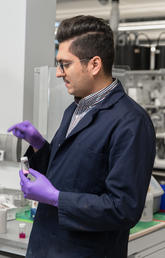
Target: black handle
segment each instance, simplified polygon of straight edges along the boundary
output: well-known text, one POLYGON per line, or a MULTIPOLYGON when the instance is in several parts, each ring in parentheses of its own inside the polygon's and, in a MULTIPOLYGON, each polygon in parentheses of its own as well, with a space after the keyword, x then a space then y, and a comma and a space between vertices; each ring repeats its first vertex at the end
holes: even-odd
POLYGON ((145 36, 145 37, 147 40, 149 45, 151 46, 151 40, 148 36, 148 35, 142 32, 140 33, 138 33, 137 37, 137 41, 141 35, 145 36))
POLYGON ((160 40, 162 35, 165 34, 165 32, 161 32, 159 35, 158 39, 157 40, 157 46, 159 46, 160 40))
POLYGON ((137 39, 137 33, 135 32, 129 32, 127 38, 127 46, 129 44, 130 45, 134 45, 132 44, 136 45, 137 39), (134 37, 134 38, 132 41, 130 37, 132 34, 134 37))
POLYGON ((119 44, 119 40, 124 34, 125 45, 132 45, 136 43, 137 35, 137 33, 133 32, 124 32, 126 31, 119 33, 117 36, 117 43, 119 46, 118 42, 119 44), (130 37, 131 34, 134 35, 134 40, 132 41, 130 37))

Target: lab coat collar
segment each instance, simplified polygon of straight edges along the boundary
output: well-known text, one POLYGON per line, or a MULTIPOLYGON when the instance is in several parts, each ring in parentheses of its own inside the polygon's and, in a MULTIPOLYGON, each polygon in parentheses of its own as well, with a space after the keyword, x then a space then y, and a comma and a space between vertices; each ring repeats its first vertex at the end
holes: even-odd
POLYGON ((66 110, 63 117, 60 127, 57 134, 58 135, 58 139, 57 144, 54 148, 52 160, 54 158, 56 154, 66 142, 79 133, 92 123, 93 120, 100 110, 104 110, 109 109, 119 101, 125 94, 124 90, 119 80, 118 84, 103 101, 97 104, 97 106, 90 111, 82 118, 78 124, 71 132, 66 139, 66 135, 72 116, 74 111, 77 105, 76 105, 74 101, 66 110))
MULTIPOLYGON (((91 123, 95 116, 99 111, 100 110, 109 109, 119 101, 125 94, 124 90, 120 82, 121 81, 118 81, 118 85, 113 89, 103 101, 97 104, 95 108, 94 108, 83 117, 83 118, 78 124, 71 132, 68 136, 67 138, 68 138, 84 129, 86 127, 91 123)), ((70 109, 68 111, 69 123, 71 120, 71 118, 74 111, 76 107, 71 105, 70 109)), ((67 129, 69 125, 69 124, 67 121, 67 129)))

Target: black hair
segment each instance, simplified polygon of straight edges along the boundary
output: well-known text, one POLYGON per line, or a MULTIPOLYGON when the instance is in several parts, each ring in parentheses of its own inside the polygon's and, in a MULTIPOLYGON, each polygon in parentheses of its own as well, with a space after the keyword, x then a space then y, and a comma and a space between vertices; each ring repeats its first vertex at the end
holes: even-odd
POLYGON ((103 19, 88 15, 81 15, 75 17, 66 19, 61 22, 58 29, 56 37, 59 43, 72 39, 74 39, 71 45, 69 50, 80 59, 89 59, 95 56, 99 56, 102 60, 104 73, 111 76, 112 71, 112 67, 114 59, 114 44, 113 33, 109 25, 103 19))

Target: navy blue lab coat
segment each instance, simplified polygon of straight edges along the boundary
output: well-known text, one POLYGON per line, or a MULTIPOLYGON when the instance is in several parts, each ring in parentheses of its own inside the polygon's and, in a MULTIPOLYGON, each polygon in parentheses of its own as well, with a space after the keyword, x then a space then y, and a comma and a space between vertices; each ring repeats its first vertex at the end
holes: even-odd
POLYGON ((127 257, 127 247, 130 228, 134 226, 138 221, 140 217, 144 206, 147 189, 149 184, 153 166, 155 154, 155 133, 151 120, 145 111, 125 93, 119 81, 117 87, 113 89, 105 99, 85 115, 85 116, 73 130, 66 139, 66 133, 71 120, 72 115, 76 107, 76 103, 72 103, 66 110, 59 128, 50 145, 47 143, 36 153, 33 152, 31 146, 27 151, 31 167, 46 175, 53 185, 60 191, 58 208, 48 205, 40 203, 38 207, 29 242, 27 254, 26 258, 123 258, 127 257))

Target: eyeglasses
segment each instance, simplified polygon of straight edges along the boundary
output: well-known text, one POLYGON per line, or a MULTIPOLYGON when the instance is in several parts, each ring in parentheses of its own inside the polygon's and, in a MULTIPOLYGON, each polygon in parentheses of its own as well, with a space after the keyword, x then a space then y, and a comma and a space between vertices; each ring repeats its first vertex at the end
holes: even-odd
MULTIPOLYGON (((62 73, 65 73, 65 68, 69 68, 70 65, 74 63, 74 61, 69 61, 71 62, 64 63, 60 61, 55 60, 55 67, 58 67, 58 65, 62 73)), ((85 60, 89 60, 93 57, 89 58, 79 59, 80 62, 87 61, 85 60)))

